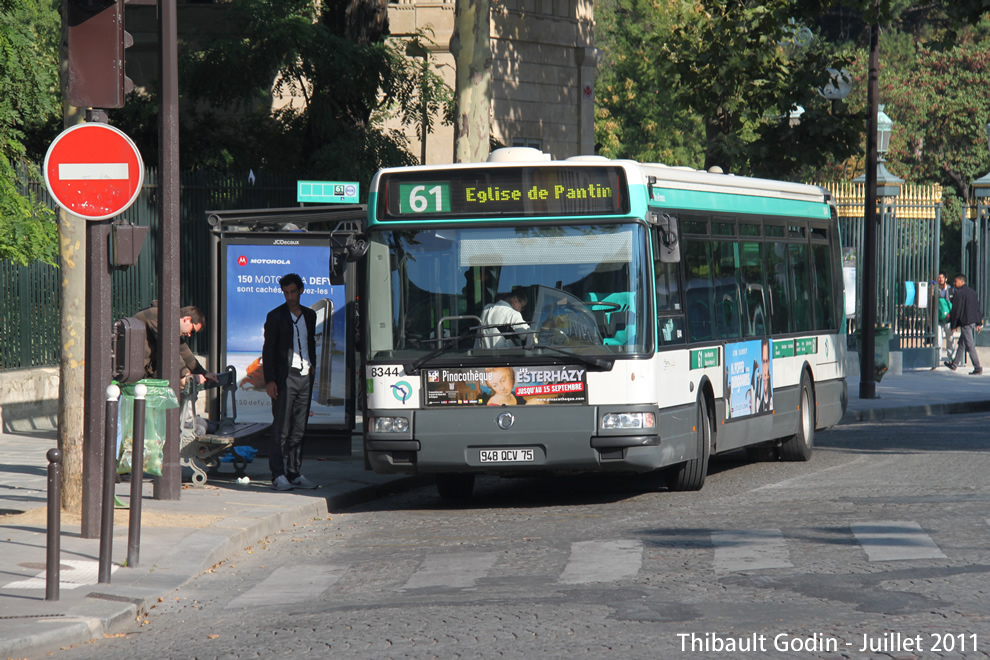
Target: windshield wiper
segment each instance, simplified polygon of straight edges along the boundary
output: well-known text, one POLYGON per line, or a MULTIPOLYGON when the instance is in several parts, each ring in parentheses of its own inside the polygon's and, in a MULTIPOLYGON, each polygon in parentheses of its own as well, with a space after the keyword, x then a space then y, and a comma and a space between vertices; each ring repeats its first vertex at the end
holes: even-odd
MULTIPOLYGON (((483 325, 470 327, 457 336, 429 340, 443 344, 427 354, 404 366, 407 375, 416 375, 421 368, 429 362, 442 355, 459 345, 461 341, 476 335, 479 331, 502 328, 505 324, 483 325)), ((582 355, 555 346, 540 344, 519 347, 527 351, 546 349, 568 357, 590 367, 603 371, 611 371, 614 365, 614 359, 608 359, 582 355)), ((514 337, 526 335, 536 335, 536 330, 526 330, 494 333, 485 336, 509 336, 514 337)))
POLYGON ((564 349, 555 346, 540 344, 536 344, 527 348, 532 349, 547 349, 577 360, 588 366, 604 371, 611 371, 614 365, 614 359, 607 359, 583 355, 564 349))
MULTIPOLYGON (((442 344, 429 353, 404 366, 406 373, 414 376, 425 364, 449 351, 453 348, 459 346, 461 341, 476 336, 479 331, 500 328, 505 324, 496 325, 481 325, 469 327, 459 335, 452 337, 445 337, 429 340, 442 344)), ((514 331, 510 332, 502 332, 486 335, 491 337, 498 336, 517 336, 531 333, 531 331, 514 331)))

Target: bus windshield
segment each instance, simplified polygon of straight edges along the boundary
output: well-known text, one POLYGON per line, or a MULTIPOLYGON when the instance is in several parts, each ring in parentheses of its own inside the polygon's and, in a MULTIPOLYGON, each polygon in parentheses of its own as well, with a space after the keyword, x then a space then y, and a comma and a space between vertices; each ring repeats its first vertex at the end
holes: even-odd
POLYGON ((556 362, 564 355, 612 357, 644 353, 652 347, 645 282, 647 247, 645 227, 637 224, 589 224, 511 227, 436 228, 372 232, 367 284, 374 295, 368 306, 369 358, 379 360, 397 359, 409 362, 437 352, 436 360, 461 359, 469 355, 485 359, 522 358, 556 362))

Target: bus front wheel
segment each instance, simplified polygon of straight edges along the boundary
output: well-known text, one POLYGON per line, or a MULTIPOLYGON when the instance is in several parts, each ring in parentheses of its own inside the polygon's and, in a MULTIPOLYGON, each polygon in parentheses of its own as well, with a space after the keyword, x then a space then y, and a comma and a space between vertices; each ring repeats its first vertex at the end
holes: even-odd
POLYGON ((475 475, 471 473, 465 474, 436 474, 436 481, 437 489, 441 499, 452 501, 467 500, 472 496, 475 479, 475 475))
POLYGON ((782 460, 803 462, 811 459, 814 444, 815 422, 815 411, 814 396, 808 376, 806 372, 802 377, 799 394, 799 425, 798 432, 783 443, 778 450, 782 460))
POLYGON ((703 396, 698 399, 697 410, 696 435, 697 441, 697 457, 672 468, 668 480, 668 486, 671 491, 696 491, 702 488, 706 479, 711 449, 711 428, 706 401, 703 396))

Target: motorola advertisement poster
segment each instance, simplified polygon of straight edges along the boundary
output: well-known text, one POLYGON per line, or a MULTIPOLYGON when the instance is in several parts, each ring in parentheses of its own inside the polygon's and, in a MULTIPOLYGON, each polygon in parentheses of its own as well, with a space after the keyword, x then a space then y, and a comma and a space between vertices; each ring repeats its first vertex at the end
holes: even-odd
POLYGON ((220 365, 233 365, 237 369, 236 418, 238 423, 272 423, 271 400, 267 394, 262 361, 265 320, 269 311, 286 302, 280 285, 280 278, 287 273, 298 273, 305 285, 299 304, 316 310, 316 363, 309 426, 347 427, 346 384, 347 352, 354 349, 348 343, 345 285, 330 285, 328 270, 331 252, 327 239, 306 238, 284 235, 268 238, 254 235, 249 238, 228 238, 221 242, 222 282, 221 313, 223 317, 220 347, 220 365))

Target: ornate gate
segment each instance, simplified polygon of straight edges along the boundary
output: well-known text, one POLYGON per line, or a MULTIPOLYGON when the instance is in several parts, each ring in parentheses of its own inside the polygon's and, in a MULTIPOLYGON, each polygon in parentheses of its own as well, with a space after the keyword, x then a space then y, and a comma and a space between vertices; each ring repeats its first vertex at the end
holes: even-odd
MULTIPOLYGON (((895 343, 891 348, 906 349, 923 349, 935 346, 934 311, 930 301, 931 289, 923 285, 936 279, 940 265, 939 255, 942 200, 942 187, 938 185, 923 185, 902 184, 898 196, 884 197, 878 210, 877 250, 873 257, 877 263, 877 323, 891 327, 895 343)), ((867 256, 862 254, 864 210, 864 185, 855 183, 823 184, 833 195, 836 201, 843 249, 858 267, 867 256)), ((861 316, 862 268, 856 267, 856 314, 849 321, 850 335, 859 327, 861 316)))

